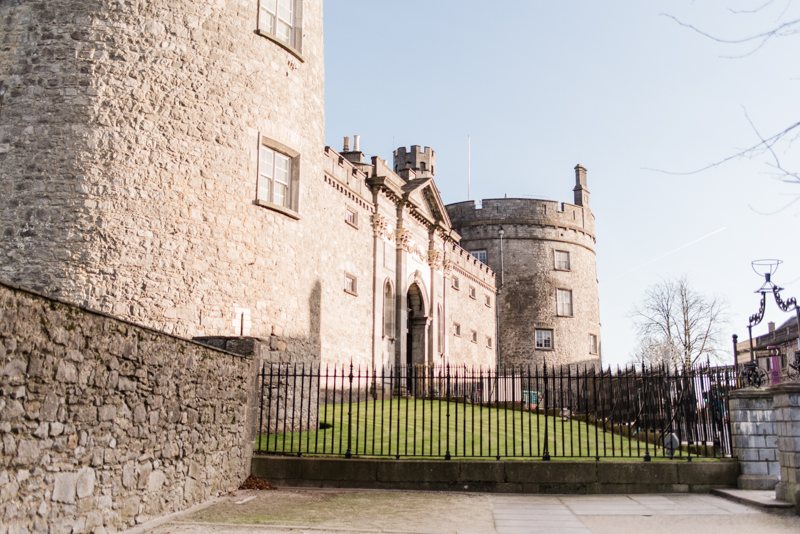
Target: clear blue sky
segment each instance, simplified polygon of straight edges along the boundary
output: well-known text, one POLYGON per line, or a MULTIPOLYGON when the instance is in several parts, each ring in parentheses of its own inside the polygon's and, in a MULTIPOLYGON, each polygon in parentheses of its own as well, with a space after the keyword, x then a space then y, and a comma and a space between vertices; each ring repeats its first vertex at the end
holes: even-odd
MULTIPOLYGON (((472 199, 530 196, 572 202, 575 164, 585 165, 597 229, 597 255, 604 362, 611 364, 626 362, 637 342, 629 314, 648 286, 665 277, 687 275, 696 288, 726 297, 732 307, 730 331, 745 339, 748 316, 757 311, 759 279, 750 268, 750 260, 773 256, 785 262, 774 277, 788 296, 800 296, 800 202, 767 216, 800 195, 800 184, 786 184, 772 176, 768 158, 740 159, 698 174, 679 176, 646 170, 693 171, 759 142, 743 110, 763 134, 772 135, 800 119, 800 66, 797 54, 800 36, 774 40, 750 56, 733 59, 722 57, 747 53, 754 47, 722 45, 701 36, 660 14, 666 13, 724 38, 738 38, 772 27, 787 3, 777 1, 755 15, 733 14, 727 9, 753 9, 767 0, 714 1, 668 0, 598 2, 589 0, 536 1, 412 0, 393 2, 370 0, 325 0, 326 143, 340 150, 343 136, 361 134, 363 151, 390 160, 393 147, 425 144, 437 151, 437 184, 446 203, 467 200, 467 134, 472 140, 472 199), (723 228, 727 229, 655 261, 659 257, 723 228)), ((781 147, 781 163, 800 171, 800 139, 792 150, 781 147)), ((766 331, 767 320, 782 322, 790 317, 770 302, 758 334, 766 331)), ((800 6, 790 4, 783 21, 800 18, 800 6)))

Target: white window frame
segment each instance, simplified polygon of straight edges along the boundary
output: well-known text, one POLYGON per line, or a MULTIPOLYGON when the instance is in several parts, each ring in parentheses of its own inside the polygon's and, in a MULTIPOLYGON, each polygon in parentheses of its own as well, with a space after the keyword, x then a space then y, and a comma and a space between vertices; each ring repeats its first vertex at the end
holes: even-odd
POLYGON ((258 0, 257 33, 276 43, 303 61, 301 53, 302 32, 301 28, 302 12, 302 0, 258 0))
POLYGON ((590 354, 597 354, 598 352, 598 336, 594 334, 589 334, 589 344, 590 342, 589 350, 590 354))
POLYGON ((471 252, 472 253, 470 254, 483 264, 487 264, 486 257, 487 259, 487 251, 485 250, 478 250, 471 252))
POLYGON ((571 256, 569 251, 554 250, 554 267, 556 270, 571 271, 571 256))
POLYGON ((275 140, 260 136, 260 141, 258 147, 257 163, 256 204, 281 212, 293 218, 298 219, 299 177, 300 157, 299 152, 275 140), (277 165, 284 166, 285 170, 280 173, 276 172, 277 165), (276 192, 282 189, 282 195, 277 197, 276 192))
POLYGON ((556 290, 557 316, 570 317, 574 316, 574 303, 572 290, 560 288, 556 290))
POLYGON ((349 294, 356 296, 358 295, 358 283, 357 278, 355 275, 345 272, 344 277, 344 291, 349 294))
POLYGON ((349 225, 355 228, 359 228, 358 216, 358 212, 353 208, 346 206, 345 209, 345 222, 349 225))
POLYGON ((535 329, 535 348, 538 350, 554 350, 553 333, 553 329, 535 329))

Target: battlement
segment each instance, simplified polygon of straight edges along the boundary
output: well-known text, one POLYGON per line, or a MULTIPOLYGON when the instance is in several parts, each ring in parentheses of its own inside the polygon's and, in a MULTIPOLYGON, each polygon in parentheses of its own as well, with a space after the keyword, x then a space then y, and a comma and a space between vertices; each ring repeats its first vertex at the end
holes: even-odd
POLYGON ((473 277, 478 281, 490 287, 494 290, 496 287, 496 276, 493 270, 485 264, 477 259, 468 251, 457 244, 453 243, 450 252, 445 259, 452 263, 454 268, 458 269, 473 277))
POLYGON ((324 155, 322 162, 324 172, 340 184, 359 197, 366 206, 371 204, 370 192, 366 184, 367 175, 365 172, 371 166, 368 164, 360 164, 352 162, 328 146, 325 146, 324 155))
POLYGON ((509 224, 540 226, 551 226, 567 228, 577 230, 594 236, 594 216, 587 207, 554 201, 535 199, 504 198, 482 200, 482 207, 478 209, 476 201, 466 201, 445 206, 455 229, 467 226, 509 224))
POLYGON ((429 147, 421 147, 417 145, 412 145, 409 150, 405 147, 401 147, 395 150, 393 154, 394 164, 394 171, 399 174, 402 170, 408 167, 415 172, 416 177, 426 178, 435 176, 435 152, 429 147))

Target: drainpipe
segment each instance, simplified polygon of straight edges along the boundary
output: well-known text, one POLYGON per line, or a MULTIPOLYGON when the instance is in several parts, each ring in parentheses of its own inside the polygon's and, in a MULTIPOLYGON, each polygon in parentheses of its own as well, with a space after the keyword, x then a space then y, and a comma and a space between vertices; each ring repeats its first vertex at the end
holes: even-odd
POLYGON ((504 230, 502 226, 499 228, 501 265, 501 272, 500 283, 498 287, 495 302, 496 308, 497 348, 496 346, 497 356, 496 364, 499 369, 501 356, 500 324, 500 298, 504 285, 504 253, 503 244, 504 230))

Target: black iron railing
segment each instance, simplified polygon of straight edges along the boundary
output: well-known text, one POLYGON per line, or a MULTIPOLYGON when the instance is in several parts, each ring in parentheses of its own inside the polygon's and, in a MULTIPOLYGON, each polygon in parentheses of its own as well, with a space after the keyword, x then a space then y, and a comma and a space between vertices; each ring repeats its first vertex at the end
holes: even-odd
POLYGON ((732 449, 728 416, 728 392, 740 386, 735 367, 702 367, 676 372, 665 369, 600 369, 593 367, 546 367, 483 369, 419 366, 372 369, 276 364, 264 364, 260 376, 260 405, 255 448, 258 453, 276 454, 381 457, 500 458, 643 458, 646 462, 655 457, 730 457, 732 449))

